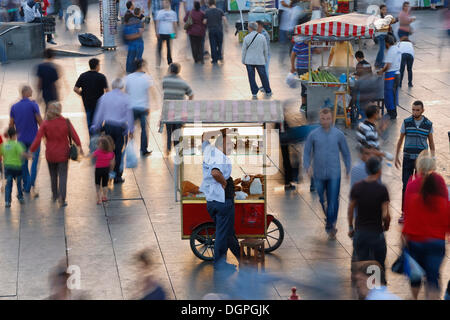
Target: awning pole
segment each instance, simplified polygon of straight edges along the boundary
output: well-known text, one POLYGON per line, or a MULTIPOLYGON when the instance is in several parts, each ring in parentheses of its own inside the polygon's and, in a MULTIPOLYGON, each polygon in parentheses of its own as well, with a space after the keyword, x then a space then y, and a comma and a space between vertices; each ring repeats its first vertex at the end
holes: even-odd
POLYGON ((313 81, 312 80, 312 76, 311 61, 311 41, 309 41, 308 44, 308 62, 309 78, 309 82, 313 81))

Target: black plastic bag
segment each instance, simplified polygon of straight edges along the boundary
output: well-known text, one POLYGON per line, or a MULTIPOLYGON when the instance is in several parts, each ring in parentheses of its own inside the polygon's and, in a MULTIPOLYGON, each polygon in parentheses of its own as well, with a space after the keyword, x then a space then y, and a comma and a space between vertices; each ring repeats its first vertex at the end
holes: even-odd
POLYGON ((82 46, 93 47, 100 47, 102 46, 102 42, 94 35, 90 33, 86 33, 82 34, 79 34, 78 36, 79 42, 80 42, 82 46))

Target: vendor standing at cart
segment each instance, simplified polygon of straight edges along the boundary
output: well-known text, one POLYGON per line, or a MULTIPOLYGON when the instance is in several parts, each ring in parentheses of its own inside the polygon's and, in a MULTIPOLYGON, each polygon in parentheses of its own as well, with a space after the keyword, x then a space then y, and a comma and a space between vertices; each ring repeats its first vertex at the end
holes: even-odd
POLYGON ((234 192, 234 184, 231 176, 232 168, 231 159, 227 156, 233 151, 233 144, 228 134, 231 129, 223 129, 219 131, 212 131, 203 133, 202 138, 203 164, 203 180, 199 190, 205 194, 207 205, 207 210, 209 214, 214 221, 216 229, 214 249, 214 269, 222 271, 227 270, 235 270, 236 266, 226 262, 226 255, 229 248, 239 262, 240 256, 240 248, 235 233, 234 225, 235 219, 234 192), (209 143, 209 139, 214 136, 218 137, 216 138, 215 147, 209 143))

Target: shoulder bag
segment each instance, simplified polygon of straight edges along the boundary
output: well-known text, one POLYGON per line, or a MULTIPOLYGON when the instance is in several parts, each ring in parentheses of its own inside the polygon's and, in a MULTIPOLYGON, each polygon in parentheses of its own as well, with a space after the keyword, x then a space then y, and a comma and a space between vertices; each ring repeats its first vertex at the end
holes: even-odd
POLYGON ((194 24, 191 14, 192 11, 190 11, 186 22, 184 26, 184 30, 186 30, 186 31, 194 24))
POLYGON ((256 38, 259 34, 257 31, 256 34, 250 43, 246 48, 246 52, 244 58, 244 62, 248 51, 248 50, 256 38))
POLYGON ((69 146, 69 158, 72 160, 76 161, 78 158, 78 150, 74 142, 73 142, 71 130, 71 124, 69 119, 66 119, 67 126, 68 128, 69 146))

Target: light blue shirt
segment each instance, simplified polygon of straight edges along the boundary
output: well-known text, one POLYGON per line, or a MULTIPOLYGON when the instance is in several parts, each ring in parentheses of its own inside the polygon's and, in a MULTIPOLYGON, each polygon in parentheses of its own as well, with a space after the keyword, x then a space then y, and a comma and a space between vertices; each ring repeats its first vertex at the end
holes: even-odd
POLYGON ((115 89, 102 95, 99 99, 91 128, 95 130, 100 129, 104 121, 105 122, 112 125, 123 126, 127 128, 127 132, 134 133, 134 117, 132 109, 130 107, 130 100, 128 95, 119 89, 115 89))
POLYGON ((204 141, 202 145, 203 157, 203 180, 199 190, 204 193, 207 201, 215 201, 223 203, 225 202, 225 191, 221 184, 215 180, 211 173, 212 169, 218 169, 222 174, 226 180, 231 176, 232 168, 231 160, 221 151, 207 141, 204 141))
POLYGON ((397 296, 388 291, 386 286, 380 286, 379 288, 375 288, 370 290, 365 300, 402 300, 397 296))

